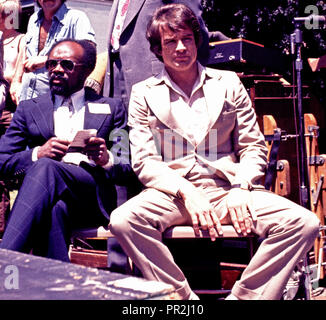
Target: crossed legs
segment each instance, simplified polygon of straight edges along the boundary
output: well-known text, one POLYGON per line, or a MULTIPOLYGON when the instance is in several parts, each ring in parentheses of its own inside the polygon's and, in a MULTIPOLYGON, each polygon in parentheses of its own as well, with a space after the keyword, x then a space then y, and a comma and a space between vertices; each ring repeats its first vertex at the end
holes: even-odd
POLYGON ((96 184, 92 176, 85 170, 77 166, 63 163, 46 158, 43 158, 34 163, 32 167, 28 170, 18 194, 12 210, 9 219, 1 244, 1 248, 24 252, 28 252, 33 248, 33 253, 51 258, 58 259, 64 261, 69 261, 67 244, 69 240, 71 227, 80 227, 84 225, 96 224, 104 222, 97 203, 96 184))
MULTIPOLYGON (((235 284, 232 293, 239 299, 280 299, 285 285, 291 273, 299 261, 311 247, 319 229, 319 221, 313 213, 286 199, 266 191, 253 191, 252 196, 258 219, 251 230, 264 239, 239 281, 235 284)), ((118 208, 111 215, 110 226, 112 233, 116 236, 124 250, 142 272, 146 279, 165 282, 173 285, 182 298, 188 299, 191 293, 189 285, 181 270, 175 263, 169 250, 162 242, 162 233, 167 228, 173 225, 190 224, 189 218, 182 202, 174 197, 153 189, 147 189, 118 208)), ((215 193, 207 189, 207 194, 218 212, 222 212, 227 191, 215 189, 215 193)))

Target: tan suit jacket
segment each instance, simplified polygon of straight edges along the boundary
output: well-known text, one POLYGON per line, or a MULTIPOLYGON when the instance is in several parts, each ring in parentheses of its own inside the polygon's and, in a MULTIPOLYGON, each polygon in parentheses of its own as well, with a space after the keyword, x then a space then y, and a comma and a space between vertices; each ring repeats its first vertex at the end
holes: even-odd
POLYGON ((133 86, 129 108, 129 118, 132 165, 141 182, 147 187, 151 187, 174 195, 185 181, 184 177, 194 166, 197 160, 207 167, 212 174, 233 184, 240 183, 245 180, 252 186, 259 186, 260 178, 264 175, 267 158, 267 151, 262 133, 260 131, 250 99, 240 80, 234 72, 204 68, 206 76, 203 86, 203 90, 210 119, 205 138, 198 144, 178 126, 178 121, 187 121, 187 119, 175 119, 170 112, 170 96, 169 89, 163 80, 163 73, 139 83, 133 86))
MULTIPOLYGON (((138 267, 146 279, 160 281, 173 285, 182 299, 189 299, 192 295, 191 289, 182 271, 175 263, 168 247, 161 241, 162 232, 173 225, 191 224, 188 210, 184 201, 170 197, 169 194, 175 194, 183 183, 192 183, 197 187, 205 188, 204 193, 220 218, 227 207, 228 190, 224 182, 236 183, 244 180, 256 185, 264 173, 267 152, 263 137, 257 124, 256 117, 247 93, 236 74, 231 72, 207 69, 203 87, 203 91, 210 120, 203 140, 196 145, 187 126, 183 125, 187 118, 183 116, 185 108, 177 103, 173 103, 171 108, 169 89, 162 80, 162 75, 137 84, 133 88, 129 110, 130 136, 133 168, 141 180, 148 188, 116 209, 111 215, 110 228, 127 254, 138 267), (206 171, 225 180, 210 180, 198 175, 201 171, 206 171), (181 119, 172 117, 179 106, 183 109, 181 119), (212 170, 201 170, 201 163, 212 170)), ((249 195, 258 220, 252 224, 251 230, 263 240, 254 256, 232 289, 232 294, 240 300, 280 299, 291 273, 297 264, 311 247, 319 229, 319 222, 315 214, 292 202, 271 192, 252 191, 249 195)), ((197 103, 203 100, 201 96, 192 106, 197 110, 201 108, 197 103)), ((200 125, 207 122, 200 119, 200 125)), ((201 91, 193 94, 199 96, 201 91)), ((193 124, 197 125, 195 118, 193 124)))

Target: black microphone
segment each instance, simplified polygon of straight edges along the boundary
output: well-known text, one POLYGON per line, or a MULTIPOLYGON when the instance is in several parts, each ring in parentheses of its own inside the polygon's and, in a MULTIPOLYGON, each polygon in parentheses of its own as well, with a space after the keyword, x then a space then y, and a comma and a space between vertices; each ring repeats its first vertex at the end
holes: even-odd
POLYGON ((294 18, 294 22, 303 22, 303 23, 307 22, 313 24, 313 23, 322 24, 326 24, 326 16, 318 15, 310 14, 312 15, 310 15, 306 17, 296 17, 294 18))

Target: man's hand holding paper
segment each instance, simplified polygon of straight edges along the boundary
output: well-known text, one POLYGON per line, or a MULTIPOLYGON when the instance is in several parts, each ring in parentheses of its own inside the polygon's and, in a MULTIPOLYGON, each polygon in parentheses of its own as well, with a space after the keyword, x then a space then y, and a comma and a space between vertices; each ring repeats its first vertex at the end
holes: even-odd
POLYGON ((68 163, 72 163, 78 165, 82 161, 89 162, 93 161, 97 165, 104 166, 108 164, 110 157, 106 145, 104 138, 96 137, 97 131, 94 129, 89 129, 87 130, 81 130, 77 132, 73 140, 69 145, 66 151, 66 153, 62 160, 63 161, 68 163))
POLYGON ((87 144, 91 137, 96 137, 97 131, 98 130, 93 129, 90 129, 86 130, 79 130, 76 134, 74 138, 71 142, 67 151, 68 152, 76 152, 85 153, 85 148, 87 144))
POLYGON ((56 160, 61 161, 64 156, 66 155, 70 142, 66 140, 55 137, 52 137, 43 145, 37 148, 37 159, 39 159, 43 157, 47 157, 56 160))
POLYGON ((91 137, 88 141, 84 149, 84 153, 88 156, 88 158, 94 161, 96 165, 105 166, 109 161, 110 157, 107 149, 106 144, 104 139, 99 137, 91 137))

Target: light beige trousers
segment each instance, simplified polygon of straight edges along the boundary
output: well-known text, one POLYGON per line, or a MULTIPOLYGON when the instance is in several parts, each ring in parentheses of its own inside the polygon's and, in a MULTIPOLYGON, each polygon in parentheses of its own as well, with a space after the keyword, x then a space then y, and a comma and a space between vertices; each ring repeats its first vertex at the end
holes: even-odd
MULTIPOLYGON (((259 299, 272 300, 281 298, 284 288, 292 272, 297 264, 311 248, 319 230, 319 221, 313 213, 285 198, 264 190, 258 190, 251 192, 258 219, 254 225, 252 231, 264 239, 239 280, 234 285, 232 292, 239 300, 259 299)), ((187 299, 191 293, 191 289, 183 273, 175 263, 170 251, 162 241, 162 233, 167 228, 173 225, 191 224, 182 200, 154 189, 147 189, 117 208, 111 215, 110 229, 117 238, 126 253, 141 271, 146 279, 160 281, 173 285, 183 299, 187 299)), ((225 205, 225 197, 228 191, 222 188, 208 186, 203 188, 218 213, 225 205)))

